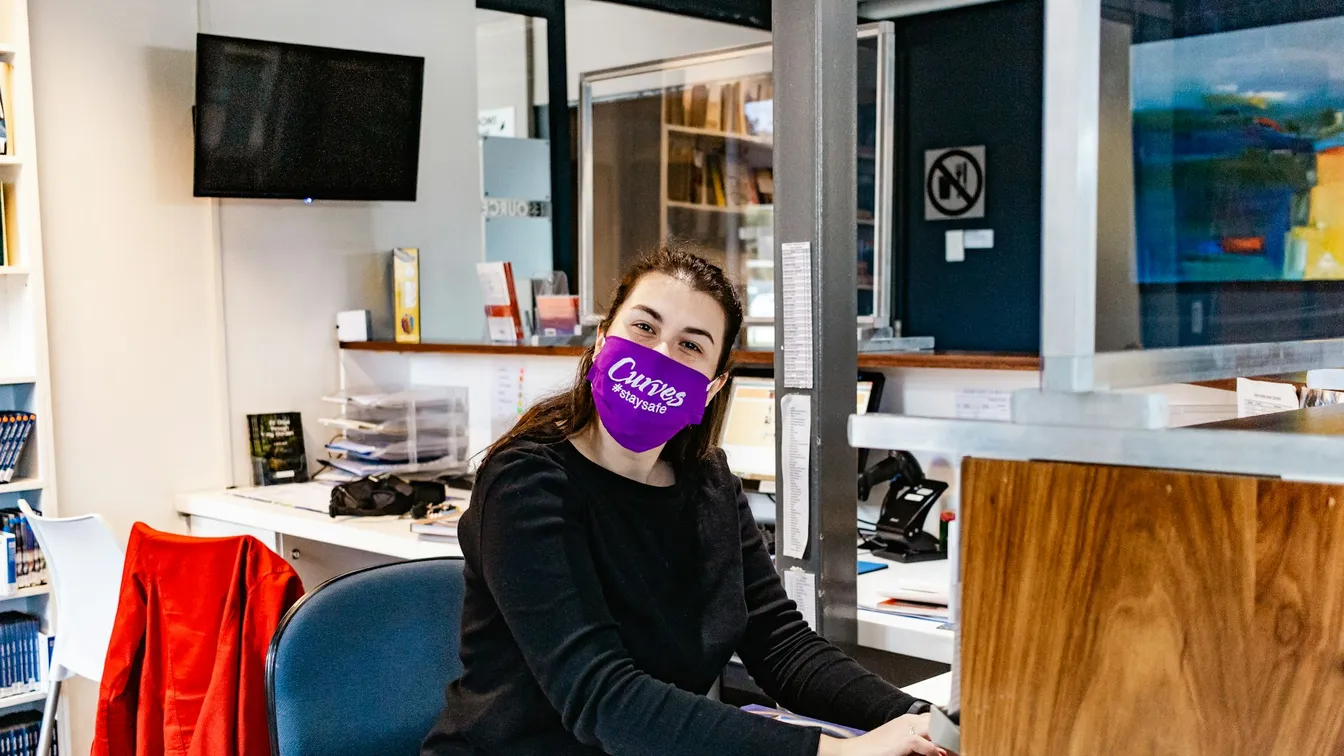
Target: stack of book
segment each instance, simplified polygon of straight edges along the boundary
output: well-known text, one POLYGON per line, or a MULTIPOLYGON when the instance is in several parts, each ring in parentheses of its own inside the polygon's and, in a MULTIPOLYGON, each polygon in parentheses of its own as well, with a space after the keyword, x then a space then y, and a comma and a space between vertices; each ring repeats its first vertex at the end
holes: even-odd
POLYGON ((882 600, 872 607, 866 607, 880 612, 916 618, 945 622, 949 621, 948 590, 942 586, 902 581, 895 590, 878 592, 882 600))
MULTIPOLYGON (((40 711, 33 710, 13 713, 0 717, 0 756, 37 756, 38 745, 42 716, 40 711)), ((50 756, 59 756, 55 729, 53 729, 50 756)))
POLYGON ((668 91, 666 95, 666 120, 668 124, 731 133, 763 136, 772 133, 774 119, 761 117, 767 103, 773 104, 773 87, 770 77, 759 77, 744 80, 703 84, 668 91))
POLYGON ((42 636, 39 618, 16 612, 0 612, 0 698, 34 692, 41 689, 47 650, 49 645, 42 636))
POLYGON ((0 411, 0 483, 10 482, 14 479, 15 471, 36 420, 36 416, 28 412, 11 410, 9 411, 0 411))
POLYGON ((45 559, 39 547, 35 536, 25 516, 15 510, 2 510, 0 516, 0 537, 6 542, 5 555, 6 560, 4 573, 0 577, 0 595, 7 595, 13 592, 42 585, 48 583, 48 574, 45 559))

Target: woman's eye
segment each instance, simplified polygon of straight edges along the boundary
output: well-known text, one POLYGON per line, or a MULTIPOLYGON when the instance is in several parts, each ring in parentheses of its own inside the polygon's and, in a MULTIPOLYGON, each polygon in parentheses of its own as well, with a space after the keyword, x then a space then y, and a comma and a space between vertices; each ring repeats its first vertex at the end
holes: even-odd
POLYGON ((644 331, 648 333, 653 333, 653 328, 647 323, 640 322, 634 324, 634 327, 640 330, 644 331))
POLYGON ((703 351, 699 345, 694 342, 687 341, 682 343, 682 347, 694 352, 699 353, 703 351))

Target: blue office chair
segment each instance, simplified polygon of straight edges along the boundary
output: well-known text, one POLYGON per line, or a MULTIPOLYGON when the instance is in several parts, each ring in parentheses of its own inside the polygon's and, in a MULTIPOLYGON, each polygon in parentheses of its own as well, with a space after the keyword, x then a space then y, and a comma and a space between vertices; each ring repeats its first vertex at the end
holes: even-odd
POLYGON ((421 744, 442 709, 444 687, 463 673, 459 655, 461 616, 464 596, 463 563, 460 559, 439 558, 394 563, 351 572, 326 581, 295 604, 278 625, 269 650, 266 677, 272 756, 417 756, 421 744))

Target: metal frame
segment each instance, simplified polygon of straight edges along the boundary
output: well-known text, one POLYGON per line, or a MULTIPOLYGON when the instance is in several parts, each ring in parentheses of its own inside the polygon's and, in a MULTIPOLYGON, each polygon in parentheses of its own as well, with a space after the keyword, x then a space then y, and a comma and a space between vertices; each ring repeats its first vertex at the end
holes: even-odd
POLYGON ((1303 481, 1344 483, 1344 441, 1341 437, 1264 431, 1186 428, 1157 429, 1051 426, 1037 426, 985 421, 965 421, 880 414, 850 417, 848 438, 853 446, 863 448, 905 448, 952 456, 1013 460, 1037 460, 1197 471, 1202 472, 1275 477, 1303 481))
POLYGON ((565 0, 475 0, 477 8, 545 19, 547 23, 547 63, 548 97, 547 110, 550 146, 553 264, 555 269, 566 272, 572 281, 577 279, 576 256, 573 246, 574 198, 571 186, 570 123, 569 115, 565 0))
POLYGON ((1045 0, 1043 124, 1043 163, 1041 285, 1042 294, 1041 353, 1046 363, 1041 382, 1047 390, 1086 392, 1093 388, 1091 376, 1083 363, 1050 361, 1054 358, 1077 358, 1095 353, 1098 147, 1100 60, 1100 0, 1045 0))
MULTIPOLYGON (((846 442, 846 418, 853 413, 852 390, 857 362, 857 294, 856 235, 852 224, 856 214, 857 51, 856 0, 774 0, 773 12, 776 129, 775 194, 775 247, 804 241, 811 245, 811 389, 794 389, 785 384, 785 355, 791 347, 785 329, 784 268, 782 255, 776 255, 775 275, 777 348, 775 358, 777 428, 784 428, 783 402, 790 394, 811 396, 808 472, 809 535, 805 559, 792 559, 777 548, 777 568, 783 572, 799 568, 815 577, 818 632, 835 641, 853 643, 857 640, 856 570, 854 555, 854 505, 856 494, 854 454, 846 442)), ((790 486, 780 485, 776 521, 784 526, 790 486)), ((789 479, 783 468, 782 432, 776 432, 777 478, 781 483, 789 479)), ((786 543, 789 534, 781 532, 779 543, 786 543)))
MULTIPOLYGON (((874 22, 857 25, 855 39, 878 38, 878 130, 876 154, 874 225, 874 307, 872 316, 856 316, 856 326, 891 327, 893 320, 893 272, 894 206, 895 28, 891 22, 874 22)), ((582 73, 579 78, 578 126, 579 158, 578 271, 577 276, 580 311, 586 322, 596 323, 602 315, 597 312, 593 271, 593 151, 592 132, 593 84, 611 80, 707 65, 773 50, 771 41, 661 59, 582 73)), ((747 318, 747 325, 769 325, 773 319, 747 318)))
POLYGON ((1344 366, 1344 339, 1308 340, 1252 344, 1234 344, 1097 353, 1095 346, 1096 320, 1097 207, 1101 1, 1097 0, 1045 0, 1044 165, 1042 195, 1042 387, 1046 390, 1078 393, 1344 366))

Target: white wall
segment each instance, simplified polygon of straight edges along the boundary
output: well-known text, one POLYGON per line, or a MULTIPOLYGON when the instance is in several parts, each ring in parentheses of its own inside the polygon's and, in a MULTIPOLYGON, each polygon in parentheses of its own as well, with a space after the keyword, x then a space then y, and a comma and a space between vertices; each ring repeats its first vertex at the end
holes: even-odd
MULTIPOLYGON (((338 310, 370 308, 387 315, 386 251, 398 245, 421 248, 422 339, 429 340, 477 339, 484 333, 483 315, 474 264, 481 260, 479 158, 476 136, 475 8, 468 3, 437 0, 284 0, 207 0, 201 13, 202 32, 422 56, 426 58, 419 181, 415 203, 373 203, 222 200, 219 210, 228 352, 234 478, 240 485, 250 481, 245 415, 259 412, 302 411, 310 460, 317 458, 328 435, 316 422, 325 409, 319 398, 338 384, 334 316, 338 310)), ((390 318, 380 316, 374 324, 390 330, 390 318)))
MULTIPOLYGON (((172 501, 175 492, 223 486, 228 479, 219 301, 208 202, 192 198, 191 108, 196 4, 187 0, 43 0, 30 3, 32 56, 47 290, 56 451, 61 514, 103 513, 123 540, 132 522, 140 519, 159 529, 179 530, 172 501)), ((88 753, 97 685, 76 679, 65 688, 71 711, 72 741, 63 751, 88 753)))
MULTIPOLYGON (((720 49, 726 47, 770 41, 770 33, 744 27, 592 0, 566 0, 567 69, 569 84, 568 98, 572 102, 578 100, 578 78, 581 73, 720 49)), ((537 102, 547 102, 545 79, 543 75, 538 79, 537 102)), ((544 33, 537 41, 538 56, 545 56, 544 33)))
MULTIPOLYGON (((528 99, 527 18, 520 15, 481 10, 476 10, 476 42, 477 108, 483 110, 509 107, 514 109, 517 138, 530 137, 531 105, 528 99)), ((545 60, 536 63, 544 80, 545 74, 545 60)), ((540 33, 544 37, 544 22, 539 21, 540 33)))

